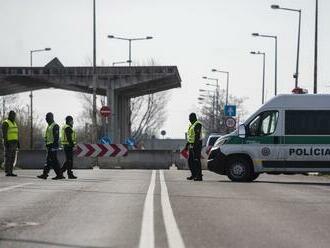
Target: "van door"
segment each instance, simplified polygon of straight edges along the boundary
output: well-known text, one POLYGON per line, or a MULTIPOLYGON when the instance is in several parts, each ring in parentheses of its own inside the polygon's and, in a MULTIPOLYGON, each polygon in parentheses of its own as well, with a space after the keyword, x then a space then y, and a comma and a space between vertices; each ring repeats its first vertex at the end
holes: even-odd
POLYGON ((248 125, 247 136, 244 143, 248 144, 249 153, 253 155, 254 164, 256 165, 256 171, 267 171, 267 168, 272 168, 272 162, 278 160, 279 154, 280 138, 277 134, 279 115, 279 111, 267 111, 261 113, 252 120, 248 125))

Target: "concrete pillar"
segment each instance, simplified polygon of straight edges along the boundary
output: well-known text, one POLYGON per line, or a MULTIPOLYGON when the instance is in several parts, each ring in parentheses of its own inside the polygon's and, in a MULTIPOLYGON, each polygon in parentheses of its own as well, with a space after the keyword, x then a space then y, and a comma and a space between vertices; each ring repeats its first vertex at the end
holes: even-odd
POLYGON ((119 140, 120 142, 124 142, 126 138, 130 137, 130 98, 127 97, 122 95, 119 95, 118 98, 118 113, 120 113, 118 117, 119 120, 118 123, 120 127, 119 130, 119 140))
POLYGON ((107 104, 110 108, 112 112, 111 116, 109 119, 108 126, 109 134, 114 144, 119 142, 118 130, 118 111, 117 107, 118 103, 117 94, 116 96, 115 92, 112 87, 112 83, 111 82, 107 88, 106 95, 107 93, 107 104))
POLYGON ((131 136, 131 125, 130 118, 131 114, 130 103, 130 98, 126 96, 121 95, 113 89, 113 83, 115 82, 111 82, 107 88, 107 105, 112 109, 112 114, 110 120, 108 124, 108 130, 110 130, 109 134, 113 141, 113 143, 123 143, 127 138, 131 136))

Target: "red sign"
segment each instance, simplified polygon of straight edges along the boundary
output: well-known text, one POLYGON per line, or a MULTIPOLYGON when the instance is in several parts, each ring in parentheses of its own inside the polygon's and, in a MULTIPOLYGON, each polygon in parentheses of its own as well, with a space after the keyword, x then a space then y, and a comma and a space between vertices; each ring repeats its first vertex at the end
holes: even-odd
POLYGON ((102 117, 109 117, 111 114, 111 109, 107 106, 102 106, 101 110, 100 108, 100 113, 102 117))

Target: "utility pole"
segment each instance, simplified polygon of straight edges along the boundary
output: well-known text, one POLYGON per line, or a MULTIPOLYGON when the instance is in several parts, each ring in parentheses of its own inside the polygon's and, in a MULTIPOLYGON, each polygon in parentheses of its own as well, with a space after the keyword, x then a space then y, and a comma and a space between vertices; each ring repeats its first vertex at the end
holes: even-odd
MULTIPOLYGON (((33 112, 33 92, 31 89, 30 93, 29 98, 30 96, 30 105, 31 109, 30 114, 30 148, 32 151, 33 147, 33 112)), ((32 71, 33 65, 33 53, 40 52, 49 51, 52 49, 48 47, 47 48, 41 49, 31 50, 30 53, 30 66, 31 76, 33 76, 33 69, 32 71)))
POLYGON ((96 94, 97 88, 96 90, 97 84, 96 80, 97 81, 96 62, 96 3, 95 1, 97 0, 93 0, 93 109, 92 120, 93 128, 92 143, 96 143, 97 141, 97 129, 96 110, 96 94))
POLYGON ((317 62, 318 58, 318 0, 316 0, 315 13, 315 41, 314 59, 314 88, 313 93, 316 94, 317 94, 317 80, 318 66, 317 62))

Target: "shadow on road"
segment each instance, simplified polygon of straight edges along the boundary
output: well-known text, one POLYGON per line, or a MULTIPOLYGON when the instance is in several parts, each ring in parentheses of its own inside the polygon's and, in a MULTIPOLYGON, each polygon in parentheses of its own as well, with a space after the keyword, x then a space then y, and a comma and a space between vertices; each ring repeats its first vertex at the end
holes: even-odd
POLYGON ((276 184, 293 185, 306 185, 321 186, 330 187, 330 183, 313 182, 297 182, 281 181, 255 181, 252 183, 259 183, 276 184))
POLYGON ((306 185, 319 186, 330 187, 330 183, 312 182, 298 182, 280 181, 268 181, 262 180, 262 181, 244 182, 236 182, 221 180, 217 180, 217 182, 222 183, 240 184, 275 184, 292 185, 306 185))
POLYGON ((9 242, 22 243, 39 245, 46 246, 55 246, 62 247, 81 248, 102 248, 115 247, 113 246, 108 246, 104 247, 98 246, 93 246, 87 245, 89 246, 84 246, 69 244, 59 243, 43 241, 34 240, 20 239, 1 238, 0 237, 0 242, 9 242))

